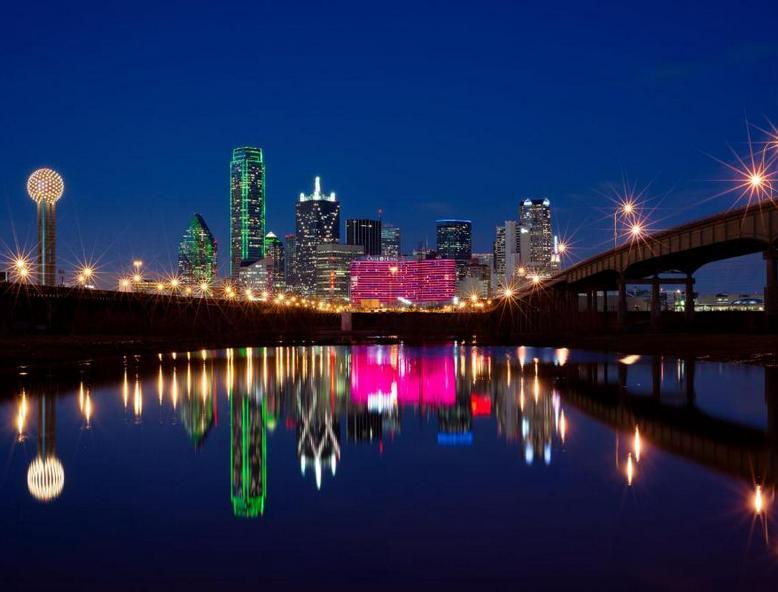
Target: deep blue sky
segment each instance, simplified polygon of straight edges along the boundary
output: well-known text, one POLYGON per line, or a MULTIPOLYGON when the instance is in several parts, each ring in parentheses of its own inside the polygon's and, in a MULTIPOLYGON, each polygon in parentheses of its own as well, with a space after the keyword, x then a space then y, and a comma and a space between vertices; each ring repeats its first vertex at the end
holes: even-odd
MULTIPOLYGON (((605 187, 626 175, 641 186, 649 183, 659 227, 731 206, 731 197, 696 204, 720 190, 725 170, 706 153, 727 159, 729 145, 743 151, 746 117, 760 125, 778 117, 778 7, 772 2, 581 3, 459 2, 145 2, 5 3, 0 11, 0 230, 4 244, 34 244, 34 208, 23 192, 26 176, 38 166, 53 166, 65 176, 66 193, 58 209, 60 259, 67 265, 87 254, 99 255, 106 269, 121 269, 134 256, 144 257, 151 267, 172 269, 177 243, 192 213, 201 212, 220 241, 222 262, 227 260, 228 163, 232 146, 258 145, 264 148, 268 173, 268 227, 280 235, 293 229, 294 197, 311 188, 313 175, 322 175, 324 189, 337 191, 345 217, 370 216, 383 207, 385 220, 401 224, 405 250, 426 238, 433 242, 436 216, 472 218, 477 251, 490 250, 496 224, 515 215, 520 197, 549 196, 558 230, 573 237, 579 257, 607 247, 610 235, 605 187)), ((718 280, 734 290, 762 286, 760 266, 727 264, 718 280)))

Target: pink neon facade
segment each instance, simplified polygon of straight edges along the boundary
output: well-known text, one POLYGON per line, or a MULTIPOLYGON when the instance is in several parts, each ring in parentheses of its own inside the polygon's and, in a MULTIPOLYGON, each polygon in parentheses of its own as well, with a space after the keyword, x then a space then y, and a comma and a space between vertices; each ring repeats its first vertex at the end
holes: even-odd
POLYGON ((350 296, 352 303, 359 305, 364 300, 376 300, 383 305, 397 305, 399 297, 405 299, 415 304, 426 303, 440 303, 450 301, 456 293, 456 268, 455 261, 450 259, 434 259, 418 261, 371 259, 360 259, 352 262, 350 269, 351 285, 350 296))
POLYGON ((455 402, 455 385, 454 362, 452 356, 405 356, 400 346, 357 346, 352 349, 351 364, 351 398, 353 403, 371 406, 374 402, 395 403, 400 405, 437 406, 452 406, 455 402))

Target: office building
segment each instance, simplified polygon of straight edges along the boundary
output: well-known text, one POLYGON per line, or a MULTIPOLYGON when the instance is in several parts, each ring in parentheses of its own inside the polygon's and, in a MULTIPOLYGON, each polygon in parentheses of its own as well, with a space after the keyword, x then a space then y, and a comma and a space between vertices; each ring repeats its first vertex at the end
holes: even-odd
POLYGON ((272 291, 273 259, 266 257, 253 262, 247 261, 242 263, 238 273, 237 282, 241 288, 251 290, 254 295, 259 295, 264 292, 268 292, 272 291))
POLYGON ((360 245, 345 245, 334 243, 322 243, 316 246, 316 295, 330 300, 345 299, 349 298, 349 278, 351 262, 364 255, 364 247, 360 245))
POLYGON ((275 292, 284 290, 286 286, 286 261, 285 248, 283 243, 273 232, 269 232, 265 237, 264 251, 265 249, 265 258, 271 261, 269 284, 271 291, 275 292))
POLYGON ((250 263, 258 260, 264 256, 265 219, 266 200, 265 195, 266 180, 265 167, 261 148, 247 147, 234 148, 230 165, 230 275, 236 280, 242 263, 250 263))
POLYGON ((451 259, 455 260, 457 268, 457 275, 461 278, 464 274, 464 267, 471 258, 472 250, 472 223, 467 220, 450 220, 438 220, 436 224, 437 254, 443 259, 451 259))
POLYGON ((350 299, 352 303, 358 306, 387 306, 394 307, 412 304, 417 305, 437 305, 451 302, 456 290, 456 265, 453 259, 399 260, 382 259, 360 259, 352 262, 350 271, 351 279, 350 299))
POLYGON ((295 233, 288 233, 285 235, 286 247, 285 254, 286 258, 285 275, 285 279, 286 289, 293 290, 297 287, 296 260, 296 237, 295 233))
POLYGON ((361 219, 346 219, 346 244, 351 245, 359 245, 364 247, 364 254, 368 256, 382 256, 382 225, 381 220, 361 219))
POLYGON ((321 244, 338 242, 340 237, 340 205, 334 193, 326 195, 321 192, 320 177, 315 177, 314 191, 311 195, 300 194, 296 207, 295 268, 296 290, 305 295, 313 295, 316 290, 316 247, 321 244))
POLYGON ((551 208, 549 199, 525 199, 520 208, 520 224, 528 233, 528 250, 526 254, 522 253, 521 260, 528 273, 546 276, 550 274, 552 269, 553 241, 551 218, 551 208))
POLYGON ((217 243, 201 214, 195 213, 180 242, 178 252, 178 273, 182 284, 190 286, 199 285, 203 283, 213 284, 217 274, 217 243))
POLYGON ((383 223, 381 229, 381 254, 384 258, 395 259, 399 259, 401 255, 401 244, 400 229, 397 225, 383 223))

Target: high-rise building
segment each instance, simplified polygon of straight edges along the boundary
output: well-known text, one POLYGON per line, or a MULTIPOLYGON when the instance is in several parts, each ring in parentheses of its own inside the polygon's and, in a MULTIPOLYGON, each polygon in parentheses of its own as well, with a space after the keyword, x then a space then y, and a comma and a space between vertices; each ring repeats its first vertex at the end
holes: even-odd
POLYGON ((180 242, 178 252, 178 271, 181 283, 192 286, 204 283, 213 284, 217 271, 217 243, 203 218, 199 213, 195 213, 180 242))
POLYGON ((350 271, 351 281, 350 299, 353 304, 360 306, 376 305, 387 306, 438 304, 450 302, 456 292, 456 268, 455 261, 450 259, 402 260, 382 259, 358 259, 352 262, 350 271))
POLYGON ((349 297, 349 283, 351 262, 364 255, 364 247, 360 245, 345 245, 334 243, 322 243, 316 246, 316 295, 331 299, 344 299, 349 297))
POLYGON ((297 275, 296 242, 296 237, 295 233, 288 233, 285 235, 286 247, 286 270, 285 279, 287 289, 296 289, 298 284, 297 275))
POLYGON ((525 199, 522 203, 520 210, 520 218, 521 224, 528 232, 528 252, 525 256, 522 252, 522 263, 529 273, 548 275, 551 270, 551 264, 553 252, 553 243, 551 219, 551 208, 549 199, 525 199))
POLYGON ((256 295, 273 290, 272 279, 273 260, 267 257, 255 261, 244 261, 239 270, 237 280, 241 287, 252 291, 256 295))
POLYGON ((437 220, 436 224, 437 252, 440 257, 444 259, 451 259, 456 260, 457 272, 458 277, 463 277, 465 264, 471 259, 472 249, 472 225, 471 221, 465 220, 437 220))
POLYGON ((311 195, 300 194, 296 207, 295 271, 296 279, 296 288, 301 294, 310 295, 316 292, 316 247, 320 244, 333 243, 338 242, 340 235, 340 205, 337 200, 334 192, 327 195, 321 193, 320 178, 316 176, 314 186, 314 191, 311 195))
POLYGON ((502 282, 505 276, 505 251, 506 247, 505 234, 505 226, 496 226, 496 237, 493 246, 493 263, 494 277, 497 283, 502 282))
POLYGON ((230 275, 236 280, 242 263, 257 261, 264 256, 265 218, 266 201, 265 194, 266 180, 265 167, 261 148, 247 147, 234 148, 230 168, 230 275))
POLYGON ((378 256, 382 255, 382 224, 381 220, 362 219, 346 219, 346 244, 351 245, 359 245, 364 247, 364 254, 368 256, 378 256))
POLYGON ((37 268, 38 282, 42 285, 55 285, 56 281, 56 203, 61 197, 64 191, 64 183, 61 176, 52 169, 42 168, 33 172, 28 179, 27 186, 28 195, 37 205, 37 268))
POLYGON ((281 291, 285 289, 286 285, 286 260, 284 244, 273 232, 269 232, 265 237, 265 244, 264 246, 266 258, 273 262, 270 267, 271 275, 269 282, 272 291, 281 291))
POLYGON ((401 255, 401 244, 400 229, 398 226, 391 224, 383 223, 381 229, 381 255, 386 258, 395 259, 399 259, 401 255))

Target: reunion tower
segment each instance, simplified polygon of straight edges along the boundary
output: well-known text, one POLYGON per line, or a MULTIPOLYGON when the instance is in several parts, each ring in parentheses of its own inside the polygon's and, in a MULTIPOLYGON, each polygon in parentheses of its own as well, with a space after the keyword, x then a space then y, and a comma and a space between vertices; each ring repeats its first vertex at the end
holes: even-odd
POLYGON ((30 198, 37 203, 37 231, 38 235, 37 254, 37 263, 38 283, 42 285, 56 285, 56 202, 62 197, 64 190, 64 183, 62 177, 52 169, 42 168, 32 172, 27 182, 27 191, 30 198))

